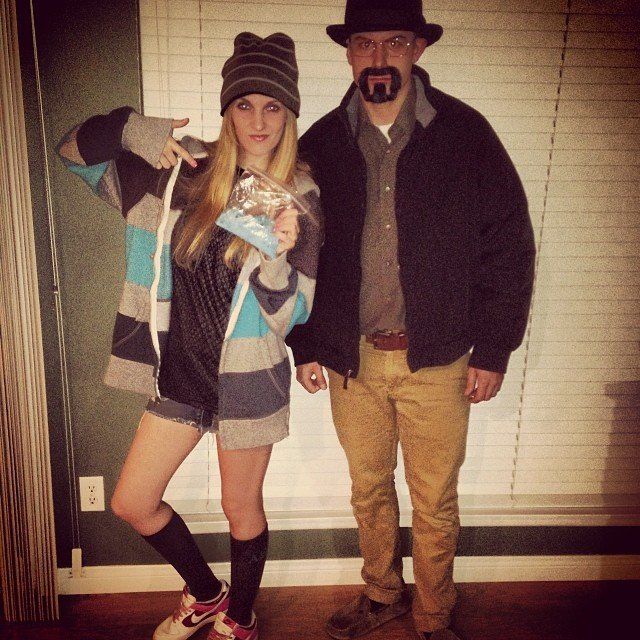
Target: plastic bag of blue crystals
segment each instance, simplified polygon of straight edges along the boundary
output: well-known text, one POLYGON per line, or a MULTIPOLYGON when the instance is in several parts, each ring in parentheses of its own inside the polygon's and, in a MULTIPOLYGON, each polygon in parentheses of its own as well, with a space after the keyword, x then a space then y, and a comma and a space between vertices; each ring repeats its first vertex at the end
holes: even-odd
POLYGON ((296 208, 301 215, 308 212, 291 190, 258 170, 249 168, 242 173, 233 190, 226 208, 217 219, 216 224, 243 239, 271 258, 275 258, 279 241, 274 232, 275 218, 285 209, 296 208))

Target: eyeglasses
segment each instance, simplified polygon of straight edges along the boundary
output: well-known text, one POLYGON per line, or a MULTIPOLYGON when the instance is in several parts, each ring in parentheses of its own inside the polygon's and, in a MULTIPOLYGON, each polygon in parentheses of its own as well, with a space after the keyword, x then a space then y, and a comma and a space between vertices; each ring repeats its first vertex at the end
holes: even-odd
POLYGON ((377 41, 360 37, 350 38, 348 46, 351 52, 358 57, 372 57, 380 45, 388 57, 403 57, 407 52, 409 47, 415 42, 415 38, 410 40, 406 36, 398 35, 381 41, 377 41))

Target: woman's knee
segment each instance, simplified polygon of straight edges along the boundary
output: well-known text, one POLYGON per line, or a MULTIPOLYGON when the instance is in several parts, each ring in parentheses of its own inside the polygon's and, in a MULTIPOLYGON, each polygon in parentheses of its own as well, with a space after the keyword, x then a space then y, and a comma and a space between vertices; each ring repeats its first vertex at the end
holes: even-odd
POLYGON ((130 521, 134 516, 135 505, 125 497, 120 495, 116 491, 111 498, 110 505, 112 512, 119 518, 125 521, 130 521))
POLYGON ((143 523, 151 517, 157 510, 158 505, 150 505, 116 491, 112 496, 110 504, 112 512, 119 518, 135 527, 137 525, 143 523))
POLYGON ((265 516, 261 496, 227 496, 223 495, 221 505, 226 518, 229 522, 231 527, 243 527, 244 525, 252 523, 258 520, 263 521, 265 516))

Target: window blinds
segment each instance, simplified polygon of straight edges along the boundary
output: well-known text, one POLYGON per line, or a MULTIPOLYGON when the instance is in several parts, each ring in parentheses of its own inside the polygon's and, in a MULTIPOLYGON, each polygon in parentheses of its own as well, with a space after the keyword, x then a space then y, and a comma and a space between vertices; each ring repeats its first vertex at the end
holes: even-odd
POLYGON ((565 501, 587 496, 598 501, 618 495, 638 495, 640 483, 639 373, 640 299, 639 227, 640 163, 637 151, 640 145, 640 115, 638 97, 640 64, 638 3, 631 2, 572 2, 565 32, 566 46, 562 63, 541 228, 538 277, 530 330, 514 484, 516 495, 565 495, 565 501))
POLYGON ((32 203, 18 34, 18 18, 15 3, 2 1, 0 5, 0 177, 0 589, 3 621, 16 622, 57 620, 59 616, 55 530, 44 362, 32 203))
MULTIPOLYGON (((433 0, 425 3, 427 19, 445 26, 442 41, 427 49, 420 63, 430 74, 434 85, 476 107, 489 119, 513 158, 527 192, 539 250, 535 293, 529 327, 522 347, 513 354, 501 394, 493 401, 472 408, 467 456, 460 482, 463 510, 556 506, 568 510, 581 506, 614 506, 636 501, 640 492, 640 381, 640 269, 638 265, 640 190, 640 69, 638 8, 634 0, 467 0, 433 0)), ((301 133, 338 103, 352 81, 344 50, 325 36, 325 25, 344 22, 344 0, 314 0, 247 2, 140 0, 140 16, 144 110, 149 115, 192 118, 184 132, 214 140, 219 130, 220 71, 238 32, 249 29, 263 36, 283 30, 296 40, 302 98, 301 133)), ((309 395, 293 383, 291 437, 275 447, 265 487, 266 507, 272 511, 327 514, 349 509, 350 483, 344 458, 333 429, 327 394, 309 395)), ((166 497, 185 512, 219 513, 219 484, 214 444, 206 440, 188 458, 168 488, 166 497)), ((401 461, 397 475, 403 508, 409 508, 401 461)))

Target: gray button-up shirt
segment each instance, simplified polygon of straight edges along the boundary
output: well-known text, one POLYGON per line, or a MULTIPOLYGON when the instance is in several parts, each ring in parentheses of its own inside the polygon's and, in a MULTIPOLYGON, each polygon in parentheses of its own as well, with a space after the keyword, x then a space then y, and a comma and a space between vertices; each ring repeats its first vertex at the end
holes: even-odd
POLYGON ((395 210, 395 197, 397 160, 410 139, 417 122, 421 127, 426 127, 436 115, 436 111, 426 98, 424 91, 418 90, 414 79, 408 95, 395 121, 389 130, 390 144, 382 132, 370 120, 361 100, 360 92, 356 91, 347 109, 349 120, 359 146, 365 159, 367 168, 367 211, 364 224, 361 249, 362 280, 360 298, 360 333, 365 334, 386 330, 405 331, 405 304, 399 276, 397 228, 395 210))
POLYGON ((360 102, 358 110, 358 132, 357 141, 366 161, 367 169, 367 212, 364 225, 361 250, 362 280, 360 300, 360 327, 362 335, 381 330, 405 331, 405 304, 399 278, 395 208, 395 194, 396 172, 398 157, 410 139, 415 123, 415 87, 412 87, 395 121, 389 130, 390 144, 380 129, 370 122, 367 112, 360 102))

